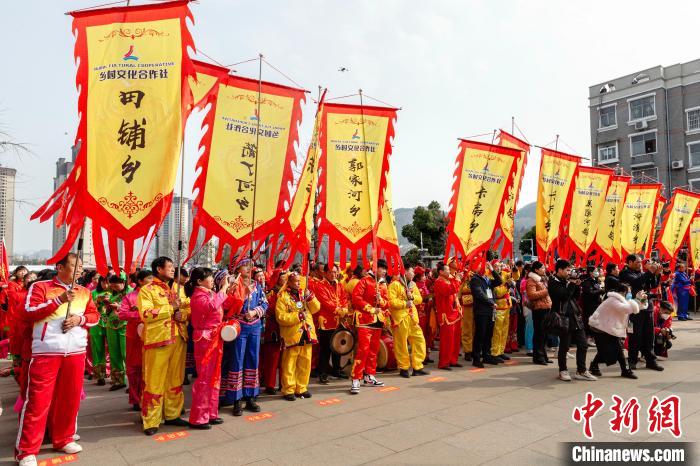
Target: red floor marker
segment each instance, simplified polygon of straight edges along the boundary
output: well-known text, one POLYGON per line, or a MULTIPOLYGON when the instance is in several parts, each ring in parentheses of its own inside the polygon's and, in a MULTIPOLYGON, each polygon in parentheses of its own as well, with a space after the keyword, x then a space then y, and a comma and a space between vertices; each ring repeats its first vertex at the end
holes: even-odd
POLYGON ((399 390, 399 388, 394 386, 387 386, 385 387, 381 388, 380 387, 379 392, 390 392, 399 390))
POLYGON ((178 431, 180 432, 164 433, 154 436, 154 440, 158 442, 167 442, 184 438, 188 437, 189 433, 186 431, 178 431))
POLYGON ((55 457, 37 461, 38 466, 50 466, 64 464, 74 462, 78 460, 78 455, 63 455, 65 456, 55 457))
POLYGON ((338 398, 330 398, 332 399, 322 400, 318 401, 318 405, 321 406, 327 406, 336 404, 340 404, 344 401, 338 398))
POLYGON ((519 364, 518 361, 514 360, 510 360, 503 363, 506 365, 517 365, 519 364))
POLYGON ((246 417, 246 420, 250 422, 256 422, 272 418, 274 414, 270 413, 262 413, 258 414, 249 416, 246 417))
POLYGON ((478 372, 482 372, 486 370, 485 368, 473 368, 468 370, 471 372, 475 372, 474 373, 478 372))
POLYGON ((427 379, 427 381, 432 382, 439 382, 446 381, 447 379, 446 377, 436 376, 437 377, 432 377, 427 379))

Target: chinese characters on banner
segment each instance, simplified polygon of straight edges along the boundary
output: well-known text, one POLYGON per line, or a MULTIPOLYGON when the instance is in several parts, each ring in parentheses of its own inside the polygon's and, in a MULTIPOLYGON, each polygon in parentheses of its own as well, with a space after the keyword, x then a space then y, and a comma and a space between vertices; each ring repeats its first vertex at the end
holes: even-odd
POLYGON ((73 28, 76 34, 75 54, 78 64, 76 83, 80 92, 78 104, 80 119, 76 140, 81 145, 72 172, 54 194, 32 217, 44 221, 60 210, 59 222, 69 225, 67 239, 51 261, 61 259, 74 244, 87 216, 92 220, 92 237, 98 269, 103 272, 108 268, 102 230, 106 231, 112 265, 119 270, 119 239, 123 242, 123 265, 128 271, 132 268, 134 243, 159 227, 170 207, 181 147, 184 122, 191 100, 188 78, 194 71, 186 49, 194 46, 186 25, 186 18, 191 16, 185 0, 166 4, 123 7, 73 12, 73 28))
POLYGON ((571 211, 575 213, 569 217, 568 239, 571 250, 577 254, 584 262, 592 248, 606 200, 606 196, 614 173, 607 169, 593 167, 579 166, 576 173, 572 190, 571 211))
POLYGON ((260 101, 258 102, 259 81, 235 76, 227 76, 219 85, 203 124, 209 128, 203 140, 204 151, 197 164, 201 171, 194 184, 197 193, 193 204, 196 209, 189 246, 191 255, 197 243, 200 228, 204 229, 205 241, 213 235, 220 239, 217 261, 221 260, 225 245, 231 246, 231 258, 245 254, 251 246, 253 240, 262 242, 267 236, 280 230, 285 213, 285 205, 291 201, 288 185, 293 179, 292 164, 296 158, 294 146, 298 137, 298 126, 301 120, 301 104, 305 96, 303 90, 262 81, 260 101), (255 233, 252 239, 253 221, 255 233))
POLYGON ((520 191, 530 149, 529 144, 502 130, 500 130, 498 138, 498 144, 502 146, 517 149, 521 151, 520 156, 518 157, 515 175, 511 189, 509 189, 503 212, 500 217, 499 223, 503 245, 501 256, 506 257, 512 254, 513 249, 514 227, 514 223, 520 191))
POLYGON ((623 257, 629 254, 642 254, 652 247, 649 243, 661 188, 660 184, 634 184, 629 186, 622 214, 620 231, 621 237, 621 248, 623 257))
POLYGON ((598 229, 595 240, 597 252, 606 262, 613 261, 618 262, 621 260, 620 237, 620 229, 622 213, 631 178, 627 176, 613 176, 606 195, 605 201, 598 224, 598 229))
MULTIPOLYGON (((676 438, 680 438, 682 434, 681 423, 681 399, 676 395, 671 395, 663 399, 653 395, 646 412, 642 411, 640 403, 635 396, 626 401, 617 395, 612 395, 613 403, 609 410, 613 415, 608 424, 611 433, 622 433, 624 429, 630 434, 635 434, 640 430, 641 426, 640 414, 646 414, 646 429, 648 433, 653 434, 668 432, 676 438)), ((604 400, 595 396, 590 392, 586 392, 584 405, 575 407, 572 413, 572 420, 582 425, 583 434, 588 439, 594 439, 593 425, 592 421, 597 415, 602 414, 605 404, 604 400)))
POLYGON ((555 241, 559 238, 560 228, 562 221, 562 217, 570 215, 566 212, 567 206, 570 210, 571 191, 570 189, 576 169, 580 161, 580 157, 548 149, 542 149, 542 153, 536 212, 536 235, 538 255, 543 262, 552 262, 555 241))
POLYGON ((489 247, 499 219, 504 210, 517 168, 517 162, 522 153, 521 150, 472 141, 461 140, 450 204, 449 223, 447 230, 446 257, 453 255, 452 251, 462 257, 462 262, 466 263, 489 247))
POLYGON ((374 242, 380 219, 389 168, 389 160, 397 109, 382 107, 335 104, 326 103, 323 108, 322 127, 320 140, 321 152, 318 227, 319 243, 327 235, 329 247, 328 258, 335 258, 336 244, 340 247, 340 269, 346 266, 348 249, 351 255, 350 264, 356 266, 360 254, 365 266, 369 266, 368 246, 374 242))
POLYGON ((698 268, 700 265, 700 217, 696 214, 693 218, 690 224, 688 234, 689 258, 694 268, 698 268))
POLYGON ((686 236, 688 229, 700 203, 700 194, 696 194, 686 190, 680 189, 676 189, 673 194, 669 204, 666 210, 666 213, 657 242, 659 253, 662 260, 670 260, 672 269, 675 266, 676 254, 686 236))

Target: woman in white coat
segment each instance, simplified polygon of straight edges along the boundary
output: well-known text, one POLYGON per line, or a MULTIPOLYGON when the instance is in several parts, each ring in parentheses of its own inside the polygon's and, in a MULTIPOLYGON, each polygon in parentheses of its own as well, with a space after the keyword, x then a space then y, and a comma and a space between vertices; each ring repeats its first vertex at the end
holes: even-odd
POLYGON ((622 377, 633 379, 638 378, 628 366, 623 351, 623 342, 627 335, 629 315, 639 313, 640 308, 646 308, 647 295, 641 290, 633 300, 629 286, 623 283, 617 285, 615 289, 607 292, 607 298, 595 311, 588 320, 597 348, 597 353, 590 365, 589 371, 596 376, 602 376, 598 364, 603 363, 610 365, 620 363, 622 377))

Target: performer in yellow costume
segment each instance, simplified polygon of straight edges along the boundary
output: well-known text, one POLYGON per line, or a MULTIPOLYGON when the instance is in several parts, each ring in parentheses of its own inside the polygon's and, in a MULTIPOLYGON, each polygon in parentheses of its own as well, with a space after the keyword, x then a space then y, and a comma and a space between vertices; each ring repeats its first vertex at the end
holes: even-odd
POLYGON ((414 271, 412 267, 406 270, 405 277, 396 276, 388 286, 388 298, 392 321, 392 328, 394 339, 394 351, 401 377, 409 378, 409 368, 413 367, 413 376, 428 374, 422 369, 426 354, 426 345, 423 333, 419 324, 419 317, 417 308, 422 302, 422 297, 419 289, 413 281, 414 271), (409 359, 408 342, 411 346, 411 353, 409 359))
POLYGON ((280 334, 285 346, 282 358, 281 375, 282 393, 285 400, 294 401, 296 397, 305 398, 311 398, 311 393, 307 390, 311 371, 312 345, 318 343, 312 315, 320 310, 320 303, 311 291, 300 287, 300 275, 293 271, 289 276, 286 284, 280 291, 277 298, 275 312, 276 318, 280 328, 280 334))
POLYGON ((494 297, 496 304, 496 312, 491 347, 491 355, 499 359, 503 362, 511 358, 505 354, 505 347, 508 336, 509 329, 511 301, 507 284, 511 278, 510 272, 502 270, 502 264, 495 259, 492 263, 494 272, 500 273, 502 280, 502 284, 493 289, 494 297))
POLYGON ((145 387, 141 401, 143 428, 146 435, 156 434, 164 414, 166 425, 187 426, 188 422, 180 418, 184 404, 184 395, 182 391, 182 385, 184 378, 187 331, 186 326, 190 311, 189 300, 185 295, 184 289, 176 284, 171 288, 169 282, 174 279, 175 269, 172 260, 166 257, 159 257, 152 262, 152 270, 156 277, 152 283, 141 288, 137 300, 137 304, 144 327, 142 335, 144 345, 143 366, 145 387))
POLYGON ((471 292, 470 283, 473 273, 470 271, 466 271, 459 293, 459 300, 462 306, 463 313, 461 327, 462 328, 461 337, 462 349, 464 353, 464 357, 467 362, 472 360, 473 335, 474 329, 473 306, 473 298, 471 292))

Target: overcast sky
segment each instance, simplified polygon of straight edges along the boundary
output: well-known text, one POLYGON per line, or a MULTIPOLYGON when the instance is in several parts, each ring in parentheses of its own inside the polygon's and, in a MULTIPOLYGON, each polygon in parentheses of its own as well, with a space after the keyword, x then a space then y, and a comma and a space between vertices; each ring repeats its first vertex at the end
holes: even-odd
MULTIPOLYGON (((391 165, 395 207, 410 207, 438 200, 445 208, 449 197, 458 137, 492 132, 496 128, 510 129, 512 115, 531 144, 546 145, 560 135, 560 150, 590 156, 587 86, 653 66, 674 64, 699 58, 696 35, 700 6, 697 2, 523 1, 448 1, 370 0, 241 2, 228 0, 201 0, 191 6, 196 21, 192 31, 196 47, 225 65, 265 54, 266 59, 315 95, 318 84, 329 87, 329 97, 356 93, 359 86, 367 94, 400 107, 391 165)), ((18 169, 16 197, 32 204, 16 207, 14 252, 51 248, 51 225, 27 221, 33 210, 51 194, 56 159, 69 156, 77 122, 72 36, 66 11, 94 5, 88 1, 5 1, 0 9, 0 35, 3 45, 3 63, 0 72, 0 125, 18 141, 29 143, 34 154, 20 159, 6 154, 0 163, 18 169)), ((185 195, 190 197, 199 133, 199 117, 188 124, 186 160, 185 195)), ((521 205, 535 200, 540 151, 535 150, 530 159, 520 200, 521 205)), ((299 144, 305 148, 310 137, 314 107, 309 98, 299 144)), ((263 79, 292 84, 269 67, 263 68, 263 79)), ((240 75, 257 77, 257 63, 237 66, 240 75)))

